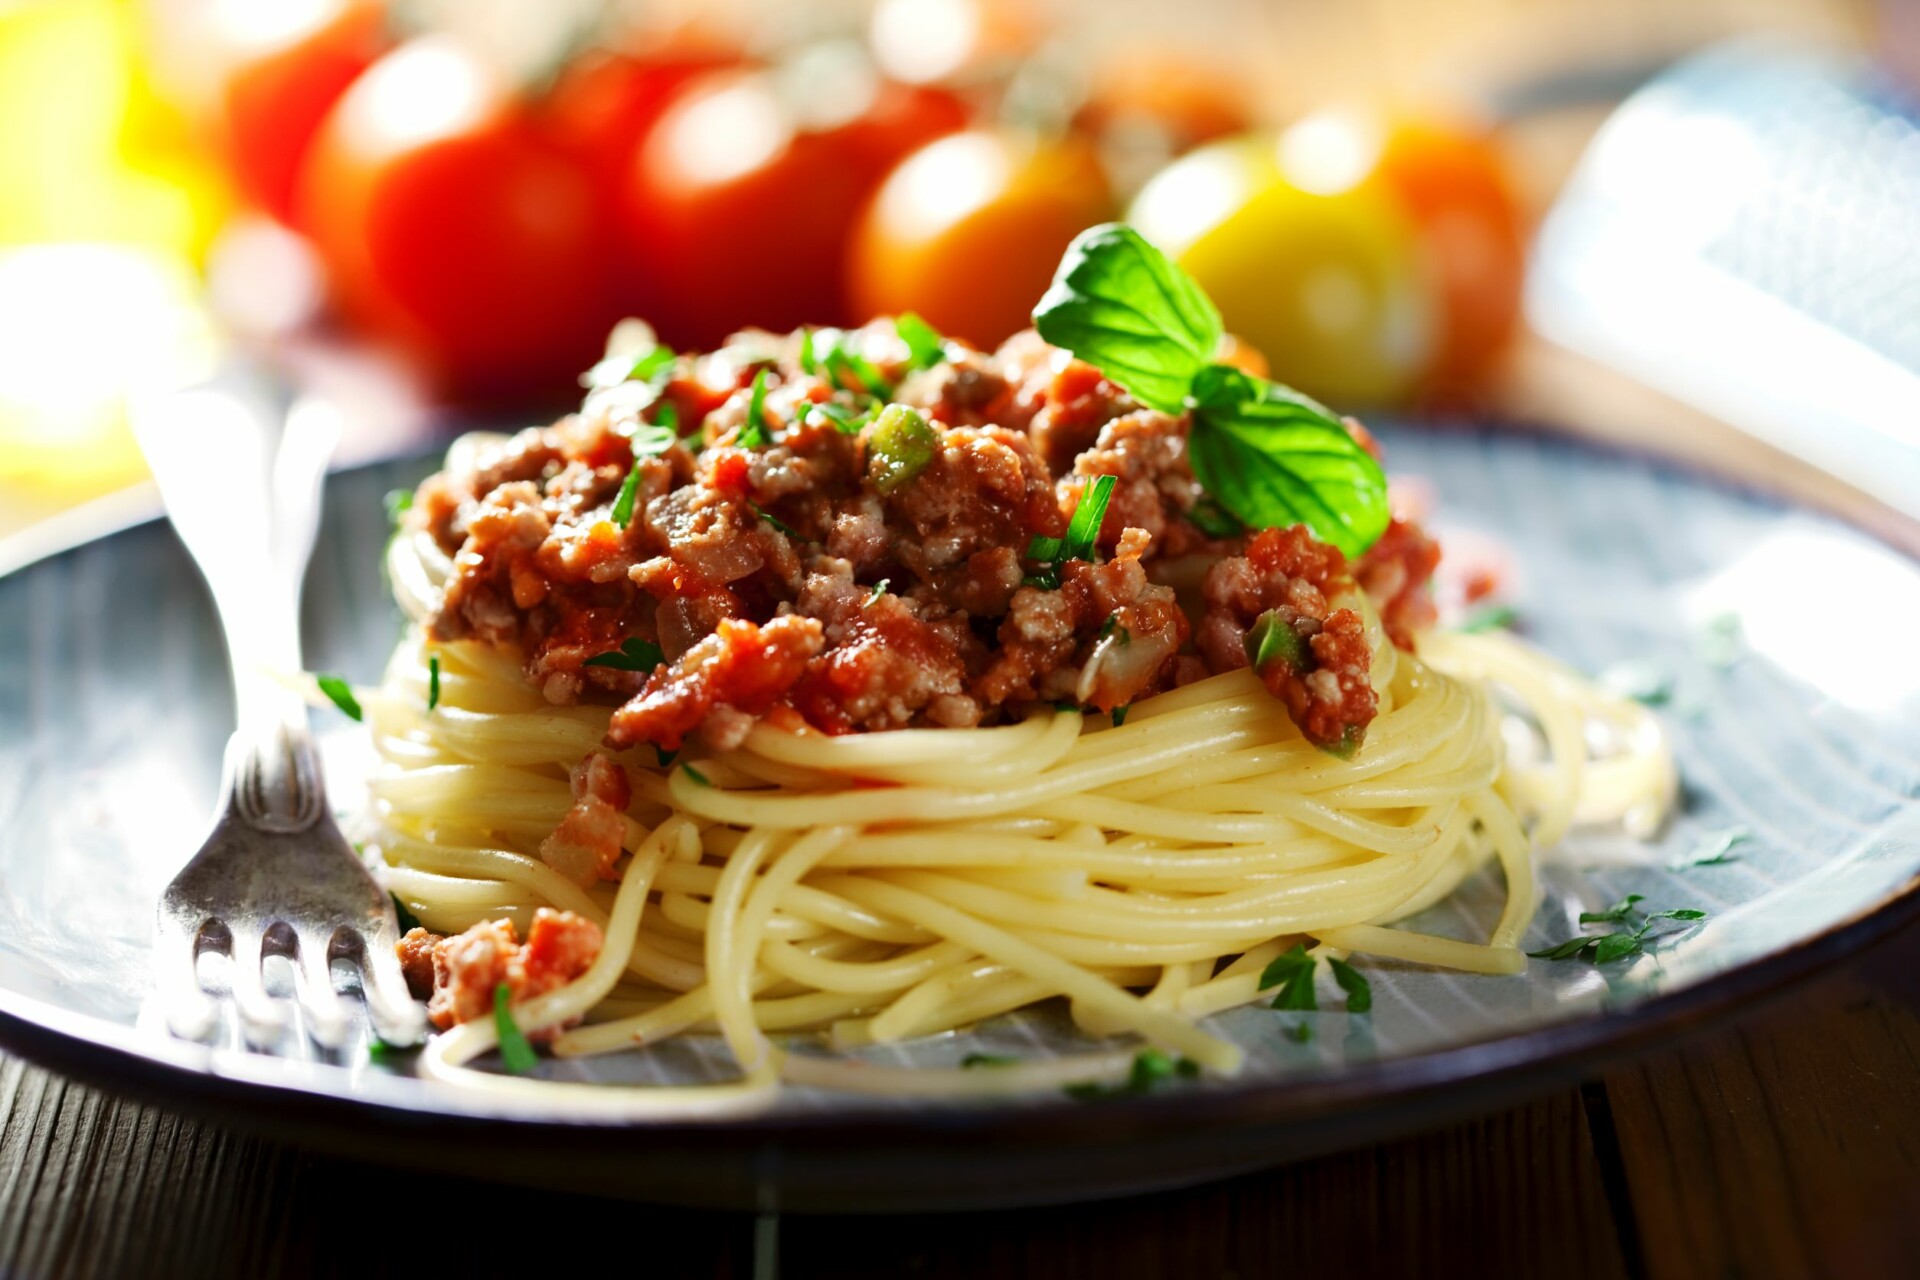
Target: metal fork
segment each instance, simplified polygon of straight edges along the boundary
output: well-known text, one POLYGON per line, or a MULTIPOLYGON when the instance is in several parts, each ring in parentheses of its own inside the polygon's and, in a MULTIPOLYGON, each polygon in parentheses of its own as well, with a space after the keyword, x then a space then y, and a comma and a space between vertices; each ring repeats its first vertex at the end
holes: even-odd
POLYGON ((211 589, 226 636, 239 721, 226 752, 221 797, 212 833, 161 895, 157 914, 156 987, 165 1021, 177 1036, 205 1040, 220 1022, 218 1005, 200 985, 198 957, 209 950, 230 956, 232 993, 245 1039, 253 1048, 274 1049, 287 1030, 290 1009, 268 994, 261 971, 267 955, 290 960, 308 1034, 325 1050, 344 1044, 353 1023, 331 980, 334 959, 356 963, 373 1029, 387 1042, 411 1045, 424 1031, 422 1012, 407 990, 394 949, 398 931, 394 906, 337 827, 327 803, 320 761, 300 696, 274 675, 301 671, 298 613, 299 590, 318 526, 321 485, 338 433, 334 412, 317 401, 300 401, 282 416, 263 381, 238 368, 217 380, 142 407, 131 416, 168 514, 211 589))

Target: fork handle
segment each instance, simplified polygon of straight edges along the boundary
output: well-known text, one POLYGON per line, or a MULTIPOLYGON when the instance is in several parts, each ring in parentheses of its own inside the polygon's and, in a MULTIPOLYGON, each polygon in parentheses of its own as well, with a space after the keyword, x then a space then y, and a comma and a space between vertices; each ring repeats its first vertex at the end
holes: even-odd
POLYGON ((136 428, 173 524, 208 582, 222 623, 233 673, 238 723, 227 754, 222 808, 264 832, 304 831, 326 813, 326 798, 317 751, 302 698, 277 676, 302 670, 298 617, 300 586, 318 525, 321 485, 339 429, 331 411, 314 402, 296 402, 277 432, 269 397, 242 375, 170 398, 136 417, 136 428))

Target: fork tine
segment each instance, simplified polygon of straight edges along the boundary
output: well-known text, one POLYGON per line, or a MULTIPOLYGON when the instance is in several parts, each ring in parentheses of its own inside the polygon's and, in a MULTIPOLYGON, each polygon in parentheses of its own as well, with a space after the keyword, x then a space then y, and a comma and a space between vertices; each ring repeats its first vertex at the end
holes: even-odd
POLYGON ((231 947, 233 994, 247 1042, 258 1047, 271 1047, 285 1029, 287 1018, 285 1006, 268 995, 264 985, 262 970, 263 950, 263 932, 259 927, 233 931, 231 947))
POLYGON ((308 1033, 317 1044, 327 1049, 338 1049, 345 1040, 350 1026, 350 1019, 333 985, 330 968, 331 936, 314 929, 300 929, 297 935, 297 944, 293 958, 298 996, 307 1018, 308 1033))
POLYGON ((172 1033, 184 1039, 200 1041, 210 1037, 218 1022, 218 1005, 202 988, 197 969, 199 934, 197 930, 190 932, 169 915, 163 912, 156 938, 156 964, 159 1002, 166 1025, 172 1033))
POLYGON ((400 968, 398 958, 391 945, 367 945, 363 939, 356 939, 359 943, 358 958, 369 1015, 380 1037, 392 1045, 409 1046, 419 1042, 425 1036, 425 1018, 420 1005, 412 997, 400 968))

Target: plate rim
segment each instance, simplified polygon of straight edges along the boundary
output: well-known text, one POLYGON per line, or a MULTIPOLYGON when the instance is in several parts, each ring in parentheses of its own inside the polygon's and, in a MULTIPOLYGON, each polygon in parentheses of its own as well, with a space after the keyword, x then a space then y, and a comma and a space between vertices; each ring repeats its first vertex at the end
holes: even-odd
MULTIPOLYGON (((413 1099, 345 1087, 338 1065, 303 1080, 269 1065, 282 1060, 241 1050, 215 1050, 58 1006, 0 987, 0 1048, 106 1091, 177 1108, 259 1133, 294 1134, 314 1145, 404 1165, 406 1152, 378 1140, 427 1131, 454 1141, 502 1142, 530 1151, 562 1137, 592 1144, 619 1143, 637 1133, 733 1148, 799 1146, 827 1134, 850 1147, 1019 1135, 1023 1146, 1098 1129, 1130 1141, 1233 1124, 1256 1127, 1273 1138, 1271 1164, 1289 1158, 1286 1131, 1373 1116, 1403 1130, 1416 1126, 1419 1111, 1474 1106, 1495 1093, 1517 1101, 1529 1092, 1656 1049, 1774 996, 1920 921, 1920 868, 1901 884, 1822 930, 1701 981, 1621 1007, 1576 1015, 1524 1030, 1389 1058, 1317 1068, 1281 1079, 1251 1078, 1088 1105, 1063 1099, 1047 1104, 909 1108, 853 1104, 831 1110, 751 1113, 717 1117, 566 1117, 506 1106, 448 1106, 455 1093, 426 1091, 413 1099)), ((1872 528, 1830 510, 1682 460, 1517 423, 1438 424, 1440 434, 1493 435, 1536 440, 1573 453, 1599 454, 1655 467, 1786 511, 1814 511, 1912 562, 1913 555, 1872 528)), ((163 523, 163 516, 133 514, 5 565, 1 579, 163 523)), ((434 449, 363 460, 332 473, 329 480, 382 465, 433 457, 434 449)), ((1015 1193, 995 1203, 1034 1203, 1048 1197, 1015 1193)))

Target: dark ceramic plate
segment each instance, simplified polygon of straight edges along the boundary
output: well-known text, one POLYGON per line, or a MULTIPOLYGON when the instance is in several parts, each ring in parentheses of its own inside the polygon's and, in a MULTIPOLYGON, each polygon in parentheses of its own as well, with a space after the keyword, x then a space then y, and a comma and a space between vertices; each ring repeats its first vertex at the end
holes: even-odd
MULTIPOLYGON (((1515 555, 1522 625, 1533 640, 1579 666, 1661 689, 1685 786, 1682 812, 1651 846, 1607 832, 1579 834, 1544 862, 1545 896, 1529 946, 1570 936, 1577 914, 1636 891, 1652 905, 1701 907, 1710 919, 1625 966, 1535 961, 1524 978, 1474 977, 1375 965, 1372 1015, 1313 1014, 1316 1035, 1297 1044, 1278 1015, 1254 1006, 1211 1021, 1249 1051, 1244 1075, 1096 1105, 1067 1099, 908 1105, 797 1089, 765 1115, 693 1122, 565 1120, 520 1104, 486 1104, 364 1061, 291 1061, 171 1041, 142 1018, 154 895, 197 840, 210 808, 232 709, 216 626, 196 575, 166 526, 146 524, 35 563, 0 580, 0 1040, 65 1071, 279 1134, 394 1162, 450 1166, 543 1184, 699 1204, 857 1210, 993 1205, 1098 1196, 1192 1182, 1360 1142, 1509 1100, 1670 1036, 1855 949, 1913 915, 1920 864, 1920 669, 1911 652, 1920 612, 1920 568, 1851 529, 1649 464, 1522 436, 1387 432, 1396 467, 1428 478, 1447 503, 1436 527, 1459 548, 1496 537, 1515 555), (1674 870, 1701 848, 1730 840, 1730 861, 1674 870)), ((307 594, 306 631, 313 666, 373 680, 400 625, 376 566, 386 532, 380 494, 429 470, 418 460, 335 478, 307 594)), ((1035 1055, 1068 1047, 1058 1017, 1043 1009, 889 1055, 947 1061, 973 1048, 1035 1055)), ((611 1082, 700 1076, 714 1056, 694 1050, 567 1063, 571 1077, 611 1082)), ((1428 930, 1482 936, 1500 896, 1483 877, 1418 919, 1428 930)), ((344 747, 352 729, 328 712, 326 732, 344 747)))

